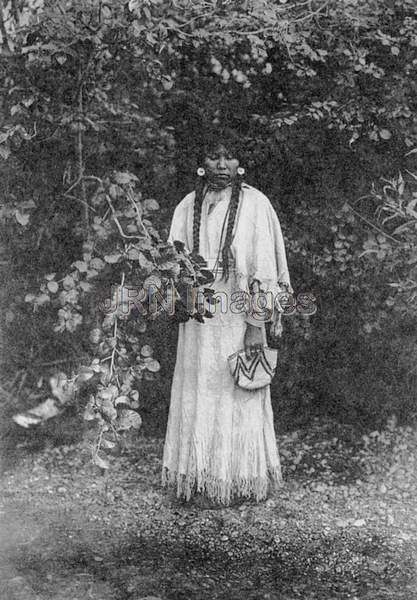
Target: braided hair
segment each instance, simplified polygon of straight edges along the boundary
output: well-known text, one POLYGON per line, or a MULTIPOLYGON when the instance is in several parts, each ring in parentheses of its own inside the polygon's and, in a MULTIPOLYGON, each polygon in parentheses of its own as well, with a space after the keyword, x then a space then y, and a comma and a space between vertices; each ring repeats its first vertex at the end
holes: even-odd
MULTIPOLYGON (((227 217, 227 225, 225 238, 221 254, 222 254, 223 280, 228 281, 230 272, 229 267, 229 261, 231 250, 231 246, 233 238, 233 234, 240 197, 243 175, 238 172, 232 182, 232 189, 230 202, 227 217)), ((195 189, 195 195, 193 211, 193 253, 199 255, 200 231, 202 205, 207 187, 207 178, 204 176, 199 176, 196 182, 195 189)))
POLYGON ((198 176, 195 186, 195 195, 193 211, 193 253, 199 255, 200 230, 202 205, 204 198, 206 186, 206 176, 198 176))
POLYGON ((231 254, 231 246, 233 238, 233 233, 239 204, 242 181, 242 174, 237 174, 232 183, 232 190, 229 209, 225 239, 222 250, 222 256, 223 278, 226 282, 229 278, 229 258, 231 254))

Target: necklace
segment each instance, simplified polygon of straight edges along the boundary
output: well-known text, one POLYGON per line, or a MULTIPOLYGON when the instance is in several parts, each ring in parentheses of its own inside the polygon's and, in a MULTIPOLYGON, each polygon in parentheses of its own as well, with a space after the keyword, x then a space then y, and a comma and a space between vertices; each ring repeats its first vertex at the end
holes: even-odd
POLYGON ((212 270, 213 270, 214 274, 214 279, 218 278, 217 277, 220 264, 220 258, 222 250, 223 242, 223 237, 230 210, 230 201, 223 221, 220 238, 218 251, 215 263, 212 270))

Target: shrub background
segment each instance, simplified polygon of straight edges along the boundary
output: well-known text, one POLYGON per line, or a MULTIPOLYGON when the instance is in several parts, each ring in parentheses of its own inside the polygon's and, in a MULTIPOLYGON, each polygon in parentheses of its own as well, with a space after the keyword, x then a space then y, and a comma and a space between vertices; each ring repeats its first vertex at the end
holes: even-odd
MULTIPOLYGON (((91 309, 75 331, 54 332, 56 309, 47 303, 35 313, 24 297, 38 288, 46 272, 65 274, 82 254, 82 245, 89 237, 93 190, 85 176, 107 177, 114 171, 133 172, 144 198, 156 198, 161 206, 156 221, 162 236, 166 234, 174 207, 193 187, 199 145, 205 127, 216 125, 232 127, 240 141, 241 159, 249 182, 270 197, 283 226, 293 284, 297 292, 313 291, 319 310, 308 322, 295 317, 286 319, 280 350, 279 372, 272 389, 277 426, 282 430, 309 423, 319 414, 373 429, 393 413, 406 420, 415 414, 415 300, 400 288, 388 284, 415 281, 416 250, 409 229, 393 233, 402 222, 414 224, 416 121, 417 20, 413 1, 287 2, 179 3, 116 1, 109 5, 93 0, 73 0, 60 7, 47 0, 43 5, 4 3, 0 81, 3 99, 0 108, 0 186, 2 202, 2 267, 6 283, 2 292, 2 366, 6 415, 32 407, 48 394, 48 377, 58 369, 73 373, 91 351, 85 335, 94 320, 91 309), (397 211, 392 221, 382 222, 386 205, 397 211)), ((162 368, 157 380, 141 385, 140 409, 146 433, 164 433, 176 344, 176 328, 162 320, 151 325, 140 340, 151 343, 162 368)), ((77 419, 82 400, 68 411, 77 419)))

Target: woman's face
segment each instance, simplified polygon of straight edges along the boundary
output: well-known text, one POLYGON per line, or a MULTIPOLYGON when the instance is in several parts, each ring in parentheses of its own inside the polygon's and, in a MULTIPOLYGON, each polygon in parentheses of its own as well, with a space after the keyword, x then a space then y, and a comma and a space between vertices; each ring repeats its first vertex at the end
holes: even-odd
POLYGON ((204 161, 204 165, 209 182, 213 184, 217 187, 226 187, 236 175, 239 166, 239 162, 227 148, 224 144, 220 144, 208 152, 204 161))

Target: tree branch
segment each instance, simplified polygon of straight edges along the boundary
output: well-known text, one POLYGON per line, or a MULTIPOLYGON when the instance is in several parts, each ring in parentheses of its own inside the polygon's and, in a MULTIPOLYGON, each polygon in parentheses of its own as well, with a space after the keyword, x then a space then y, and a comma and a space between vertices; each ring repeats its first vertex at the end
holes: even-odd
POLYGON ((11 6, 11 12, 15 21, 16 25, 18 25, 19 21, 19 12, 16 0, 10 0, 11 6))
POLYGON ((146 227, 143 222, 139 209, 133 196, 133 192, 132 191, 131 186, 129 186, 130 189, 128 190, 127 195, 135 210, 137 215, 137 219, 136 219, 138 224, 142 229, 146 236, 146 237, 150 238, 151 237, 146 227))
POLYGON ((2 39, 2 45, 3 49, 7 54, 10 53, 11 48, 10 50, 8 35, 5 27, 5 23, 4 10, 3 0, 0 0, 0 32, 2 39))
POLYGON ((357 211, 349 204, 348 205, 349 207, 356 216, 366 223, 371 227, 392 241, 398 244, 401 244, 402 242, 394 237, 387 233, 372 222, 362 215, 357 211))
MULTIPOLYGON (((289 18, 283 19, 274 25, 270 25, 254 30, 248 31, 244 29, 226 29, 222 30, 220 29, 210 32, 208 36, 214 36, 224 34, 230 34, 239 36, 244 35, 259 35, 265 33, 269 33, 278 32, 292 24, 300 23, 312 19, 317 16, 327 7, 331 0, 325 0, 318 8, 298 18, 289 18)), ((185 26, 183 25, 170 29, 188 37, 192 37, 193 34, 180 31, 180 27, 185 26)), ((309 2, 304 2, 299 5, 309 4, 309 2)), ((285 9, 287 10, 294 7, 289 7, 285 9)))
POLYGON ((122 238, 127 239, 143 239, 143 237, 142 236, 130 235, 125 234, 118 219, 116 215, 116 212, 109 196, 106 193, 106 199, 111 210, 113 218, 115 222, 120 234, 122 238))
POLYGON ((81 66, 81 62, 79 65, 78 77, 79 81, 78 100, 79 126, 78 124, 77 141, 78 163, 78 178, 81 185, 81 201, 84 206, 84 220, 85 236, 88 241, 90 235, 89 228, 89 215, 85 183, 84 173, 83 141, 82 126, 82 118, 84 113, 83 98, 83 75, 81 66))
POLYGON ((95 208, 89 205, 88 202, 85 201, 80 198, 77 197, 67 193, 65 193, 62 195, 70 199, 75 200, 83 204, 84 207, 88 210, 90 210, 94 212, 97 212, 95 208))

